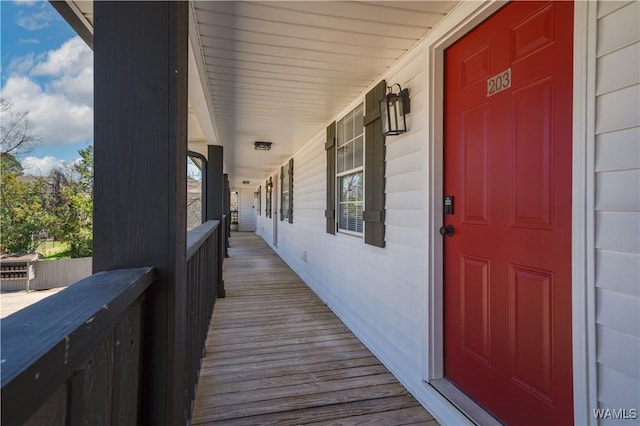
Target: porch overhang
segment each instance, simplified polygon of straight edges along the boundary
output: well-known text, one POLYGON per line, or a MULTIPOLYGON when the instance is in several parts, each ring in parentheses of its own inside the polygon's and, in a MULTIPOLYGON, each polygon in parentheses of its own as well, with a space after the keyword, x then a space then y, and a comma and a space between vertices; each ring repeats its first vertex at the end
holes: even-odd
MULTIPOLYGON (((386 71, 426 36, 433 27, 458 4, 451 1, 373 1, 369 2, 319 1, 265 2, 191 1, 190 6, 189 149, 205 154, 207 145, 218 144, 224 146, 225 166, 232 187, 254 186, 291 157, 304 143, 320 132, 339 114, 377 82, 386 71), (273 141, 273 148, 268 152, 255 151, 253 144, 258 140, 273 141)), ((88 44, 92 44, 93 22, 93 1, 53 1, 53 4, 88 44)))

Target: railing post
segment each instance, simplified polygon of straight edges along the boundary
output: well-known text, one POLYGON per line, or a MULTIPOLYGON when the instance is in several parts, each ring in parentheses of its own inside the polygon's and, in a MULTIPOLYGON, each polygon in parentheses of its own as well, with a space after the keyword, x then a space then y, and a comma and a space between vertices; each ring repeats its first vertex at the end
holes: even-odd
POLYGON ((208 145, 207 178, 207 220, 219 220, 218 241, 219 246, 222 257, 218 256, 217 276, 216 289, 217 297, 225 297, 224 283, 223 278, 222 271, 224 256, 226 249, 226 234, 224 210, 224 190, 223 157, 223 147, 218 145, 208 145))
POLYGON ((216 274, 217 278, 216 283, 216 296, 223 299, 226 295, 224 284, 223 273, 223 265, 225 257, 226 247, 225 248, 226 235, 225 237, 226 232, 224 227, 224 223, 226 219, 226 216, 223 216, 222 220, 221 220, 217 230, 217 246, 218 246, 216 262, 216 274))
POLYGON ((186 255, 186 170, 188 50, 189 6, 187 2, 101 2, 94 2, 94 46, 95 164, 93 272, 141 266, 155 266, 158 272, 158 280, 145 297, 142 392, 143 408, 138 411, 141 423, 157 425, 185 424, 188 409, 185 402, 186 255))
POLYGON ((229 240, 231 219, 230 216, 230 190, 228 174, 224 174, 223 203, 223 212, 226 216, 226 220, 224 221, 225 233, 225 257, 228 257, 229 240))

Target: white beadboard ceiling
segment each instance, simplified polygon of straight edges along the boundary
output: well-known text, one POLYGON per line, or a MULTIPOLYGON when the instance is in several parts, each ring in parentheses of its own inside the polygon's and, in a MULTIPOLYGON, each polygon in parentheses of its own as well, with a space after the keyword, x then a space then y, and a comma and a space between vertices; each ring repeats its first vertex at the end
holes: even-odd
MULTIPOLYGON (((205 94, 209 99, 216 141, 208 141, 224 145, 225 172, 229 174, 232 187, 248 186, 240 182, 249 180, 254 188, 289 158, 303 144, 320 131, 418 41, 458 3, 454 1, 195 1, 191 3, 197 35, 192 34, 191 41, 199 40, 201 46, 193 46, 204 72, 205 94), (255 151, 253 145, 256 140, 274 142, 271 151, 255 151)), ((71 2, 89 22, 93 22, 92 3, 83 1, 71 2)))

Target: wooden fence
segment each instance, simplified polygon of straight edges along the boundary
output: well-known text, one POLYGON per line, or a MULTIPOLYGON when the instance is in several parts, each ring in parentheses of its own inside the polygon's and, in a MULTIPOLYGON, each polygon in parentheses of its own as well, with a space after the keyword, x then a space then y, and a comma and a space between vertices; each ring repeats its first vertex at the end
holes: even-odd
MULTIPOLYGON (((84 258, 66 259, 39 261, 33 263, 35 274, 34 279, 30 280, 28 284, 29 290, 42 290, 54 288, 65 287, 77 282, 91 275, 92 271, 92 257, 86 257, 84 258)), ((23 280, 2 280, 0 287, 2 291, 16 291, 27 290, 27 279, 23 280)))

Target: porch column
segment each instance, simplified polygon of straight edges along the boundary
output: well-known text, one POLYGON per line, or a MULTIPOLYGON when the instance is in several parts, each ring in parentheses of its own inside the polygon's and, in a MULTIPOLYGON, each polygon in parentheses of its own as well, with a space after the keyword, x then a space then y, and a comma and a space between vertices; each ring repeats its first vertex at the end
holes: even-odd
POLYGON ((207 166, 207 195, 206 199, 207 207, 207 220, 222 220, 223 210, 223 188, 224 184, 223 173, 223 147, 219 145, 208 145, 207 166))
POLYGON ((185 424, 187 405, 185 401, 185 370, 186 203, 187 79, 188 25, 189 7, 187 2, 119 2, 95 1, 94 16, 95 191, 93 273, 112 269, 152 266, 157 269, 158 280, 152 284, 146 296, 144 308, 144 342, 142 360, 142 411, 137 415, 144 424, 163 425, 185 424))
MULTIPOLYGON (((224 186, 223 161, 223 147, 219 145, 209 145, 207 159, 207 192, 206 196, 207 210, 206 220, 219 220, 219 245, 220 253, 225 253, 226 226, 222 219, 224 212, 223 194, 224 186)), ((221 255, 218 266, 217 297, 225 297, 224 283, 222 273, 222 267, 223 257, 221 255)))
POLYGON ((225 242, 225 257, 228 257, 229 240, 231 219, 230 214, 230 191, 228 174, 225 173, 223 176, 223 211, 226 216, 225 227, 226 231, 225 242))

